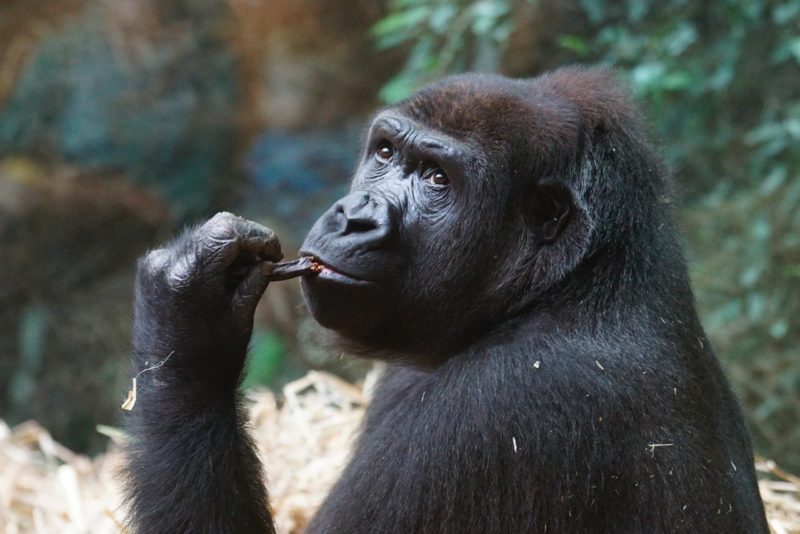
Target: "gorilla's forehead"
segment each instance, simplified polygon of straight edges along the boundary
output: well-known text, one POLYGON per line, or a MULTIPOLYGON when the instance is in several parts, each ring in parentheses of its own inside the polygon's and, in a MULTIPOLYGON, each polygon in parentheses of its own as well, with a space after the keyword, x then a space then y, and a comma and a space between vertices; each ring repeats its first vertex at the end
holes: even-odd
POLYGON ((468 74, 450 77, 423 89, 416 94, 392 108, 425 129, 438 132, 453 139, 496 149, 514 147, 528 149, 544 146, 555 147, 574 144, 580 131, 580 115, 575 105, 551 86, 539 84, 537 79, 529 80, 515 80, 496 75, 468 74))
POLYGON ((403 114, 434 129, 460 137, 465 133, 486 130, 491 125, 512 113, 528 112, 523 102, 511 89, 511 81, 498 79, 491 83, 492 78, 473 76, 448 78, 436 84, 427 87, 400 104, 398 108, 403 114))

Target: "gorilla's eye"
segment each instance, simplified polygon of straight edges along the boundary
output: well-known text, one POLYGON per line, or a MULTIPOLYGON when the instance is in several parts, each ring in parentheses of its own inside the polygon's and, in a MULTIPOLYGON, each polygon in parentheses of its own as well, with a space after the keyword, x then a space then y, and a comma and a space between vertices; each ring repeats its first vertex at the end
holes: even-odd
POLYGON ((394 154, 394 148, 388 142, 384 141, 378 145, 375 154, 377 160, 382 163, 387 163, 393 158, 394 154))
POLYGON ((442 169, 436 168, 429 172, 425 180, 434 185, 440 186, 444 186, 449 184, 449 180, 447 176, 442 169))

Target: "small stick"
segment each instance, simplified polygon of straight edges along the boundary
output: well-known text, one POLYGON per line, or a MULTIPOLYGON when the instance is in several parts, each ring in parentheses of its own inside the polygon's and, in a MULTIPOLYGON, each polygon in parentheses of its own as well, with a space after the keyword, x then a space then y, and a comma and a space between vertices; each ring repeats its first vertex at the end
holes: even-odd
POLYGON ((139 376, 146 372, 152 371, 161 367, 166 363, 175 352, 173 349, 165 358, 153 365, 139 371, 132 379, 132 388, 129 390, 127 398, 121 406, 122 409, 129 411, 133 409, 137 399, 137 380, 139 376))
POLYGON ((281 281, 300 276, 318 273, 322 271, 323 266, 313 258, 305 256, 292 261, 274 263, 272 272, 268 275, 269 281, 281 281))

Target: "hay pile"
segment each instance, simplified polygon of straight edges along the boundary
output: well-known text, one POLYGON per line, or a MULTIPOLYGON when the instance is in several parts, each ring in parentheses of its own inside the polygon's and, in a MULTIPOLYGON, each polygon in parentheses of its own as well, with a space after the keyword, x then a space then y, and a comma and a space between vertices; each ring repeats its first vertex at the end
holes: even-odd
MULTIPOLYGON (((363 390, 331 375, 311 371, 303 378, 287 385, 279 402, 271 392, 261 391, 252 395, 251 417, 255 441, 261 450, 269 477, 269 489, 279 532, 289 533, 301 532, 344 466, 351 442, 367 402, 365 392, 376 375, 371 373, 363 390)), ((75 454, 53 440, 45 428, 31 421, 11 429, 0 419, 0 533, 88 533, 97 534, 122 532, 123 512, 120 508, 120 487, 116 478, 122 459, 117 449, 93 459, 75 454)), ((104 432, 119 440, 125 438, 117 431, 105 428, 104 432)))
MULTIPOLYGON (((354 432, 363 414, 368 398, 364 391, 369 391, 374 375, 369 376, 364 390, 327 374, 312 372, 305 377, 286 386, 281 403, 269 392, 254 393, 252 415, 255 439, 262 451, 270 478, 269 485, 279 532, 290 533, 301 532, 345 463, 354 432)), ((0 420, 0 533, 117 533, 122 531, 123 514, 119 508, 119 487, 114 474, 120 465, 120 455, 115 450, 93 459, 74 454, 54 441, 46 430, 34 422, 28 422, 11 429, 0 420)), ((800 479, 782 471, 771 462, 760 460, 756 465, 762 477, 761 489, 767 508, 771 527, 776 534, 800 534, 800 479)))

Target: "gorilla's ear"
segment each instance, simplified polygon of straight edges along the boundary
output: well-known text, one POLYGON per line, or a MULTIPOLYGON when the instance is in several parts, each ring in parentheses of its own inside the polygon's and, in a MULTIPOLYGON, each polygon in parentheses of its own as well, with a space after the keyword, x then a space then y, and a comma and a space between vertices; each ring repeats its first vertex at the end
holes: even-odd
POLYGON ((554 184, 539 184, 534 187, 531 214, 531 218, 534 234, 540 244, 553 242, 567 224, 573 207, 572 195, 565 187, 554 184))

